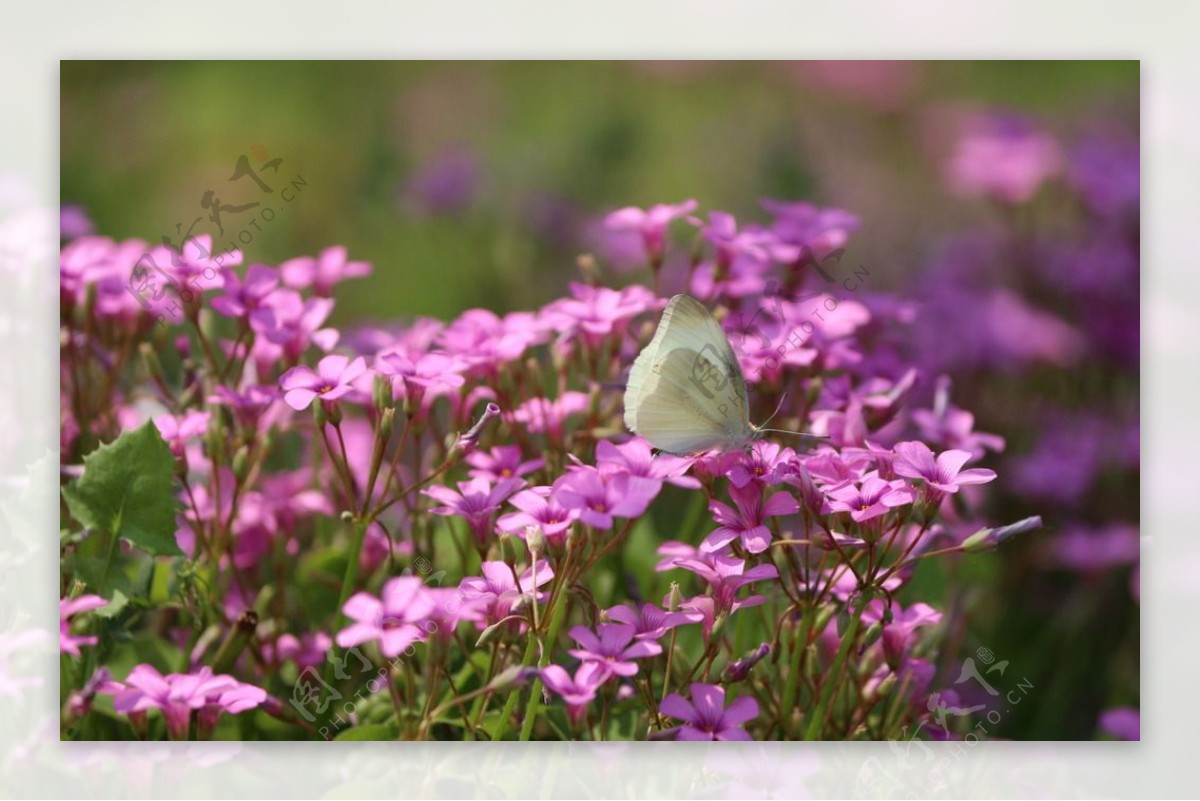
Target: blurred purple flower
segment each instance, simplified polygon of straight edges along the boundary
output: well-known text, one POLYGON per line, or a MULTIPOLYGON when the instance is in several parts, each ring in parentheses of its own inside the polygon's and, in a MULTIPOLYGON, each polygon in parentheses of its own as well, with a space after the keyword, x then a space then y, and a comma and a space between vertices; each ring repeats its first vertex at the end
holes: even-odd
POLYGON ((1118 707, 1104 711, 1099 720, 1099 728, 1104 732, 1119 740, 1134 741, 1140 741, 1140 710, 1130 707, 1118 707))
POLYGON ((369 262, 348 261, 346 248, 342 246, 334 246, 323 249, 317 257, 300 257, 284 261, 278 269, 284 285, 295 289, 305 289, 311 287, 318 297, 327 297, 331 295, 334 287, 340 282, 350 278, 365 277, 373 271, 369 262))
POLYGON ((1061 156, 1058 145, 1052 137, 1036 129, 1029 121, 1011 114, 992 113, 978 116, 969 121, 947 166, 948 178, 952 189, 965 196, 983 195, 1005 203, 1020 204, 1030 200, 1044 181, 1058 173, 1061 168, 1061 156))
POLYGON ((644 210, 636 207, 626 207, 610 213, 605 219, 605 226, 610 230, 636 232, 641 236, 645 251, 647 261, 653 264, 660 262, 663 256, 666 230, 672 221, 690 215, 699 206, 695 200, 690 199, 677 204, 655 204, 644 210))
POLYGON ((204 666, 194 673, 183 674, 174 673, 163 676, 150 664, 139 664, 131 670, 124 682, 109 682, 99 690, 113 695, 113 707, 116 712, 128 715, 131 720, 153 708, 159 708, 166 722, 169 736, 176 741, 186 739, 192 710, 200 710, 199 721, 201 731, 211 730, 222 713, 236 714, 257 707, 268 699, 266 692, 260 688, 240 682, 228 675, 214 675, 210 667, 204 666))
POLYGON ((554 577, 554 572, 549 563, 540 559, 536 564, 536 571, 531 567, 520 576, 519 585, 512 567, 501 561, 484 561, 480 569, 483 576, 465 578, 460 582, 459 591, 465 600, 486 610, 486 623, 493 624, 512 614, 513 606, 521 596, 530 596, 540 600, 543 593, 536 592, 537 588, 549 583, 554 577))
POLYGON ((249 267, 244 282, 235 270, 229 269, 224 271, 223 293, 213 298, 210 303, 213 309, 224 316, 231 317, 246 317, 254 310, 260 307, 264 299, 278 288, 280 280, 279 270, 260 264, 254 264, 249 267))
POLYGON ((407 207, 413 213, 433 216, 456 214, 468 208, 474 203, 479 191, 481 176, 479 161, 475 155, 465 150, 452 150, 440 154, 419 168, 405 183, 402 192, 407 207))

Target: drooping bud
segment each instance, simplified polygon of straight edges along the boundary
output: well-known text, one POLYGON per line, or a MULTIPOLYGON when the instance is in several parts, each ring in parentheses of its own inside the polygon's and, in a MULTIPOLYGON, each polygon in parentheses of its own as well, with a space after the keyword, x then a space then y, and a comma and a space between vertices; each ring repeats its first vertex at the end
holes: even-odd
POLYGON ((499 416, 501 412, 500 408, 495 402, 489 402, 479 420, 465 433, 459 436, 452 449, 452 454, 464 456, 474 450, 487 423, 494 418, 499 416))
POLYGON ((732 683, 745 680, 754 666, 771 653, 771 646, 767 643, 763 643, 755 649, 749 652, 741 658, 730 663, 724 671, 724 681, 732 683))

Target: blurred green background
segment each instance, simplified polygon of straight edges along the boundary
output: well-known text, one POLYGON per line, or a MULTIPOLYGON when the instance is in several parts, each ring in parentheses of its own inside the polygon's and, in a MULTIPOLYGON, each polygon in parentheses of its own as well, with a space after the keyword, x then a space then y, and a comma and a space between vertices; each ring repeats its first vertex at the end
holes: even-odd
MULTIPOLYGON (((698 198, 702 210, 721 209, 762 219, 757 202, 764 194, 841 206, 861 215, 865 223, 850 252, 886 285, 897 285, 926 258, 933 239, 988 211, 947 197, 937 178, 946 143, 939 120, 962 106, 999 105, 1035 112, 1051 129, 1069 135, 1080 120, 1120 107, 1136 121, 1139 74, 1137 62, 151 62, 66 62, 62 63, 61 201, 85 206, 104 235, 156 240, 204 215, 195 232, 216 231, 200 201, 208 189, 232 205, 265 197, 246 179, 229 184, 236 160, 257 144, 281 159, 280 177, 303 176, 308 186, 244 248, 248 260, 273 264, 338 243, 377 268, 372 279, 342 285, 336 322, 425 314, 445 317, 477 304, 500 310, 532 307, 559 295, 575 273, 574 255, 594 244, 586 237, 595 215, 620 206, 698 198), (421 202, 421 183, 434 184, 424 194, 441 195, 439 208, 421 202)), ((242 229, 235 215, 223 215, 229 239, 242 229)))
MULTIPOLYGON (((215 190, 224 203, 262 202, 279 210, 244 249, 248 261, 272 264, 338 244, 376 267, 372 277, 340 285, 335 324, 426 315, 447 318, 475 305, 497 310, 532 309, 562 294, 577 273, 575 256, 595 246, 596 219, 615 207, 697 198, 703 211, 719 209, 761 221, 760 197, 799 199, 850 209, 864 220, 847 251, 852 263, 870 266, 871 289, 899 288, 926 267, 944 234, 999 224, 995 208, 950 197, 940 172, 953 142, 951 120, 964 111, 999 106, 1026 112, 1064 141, 1114 120, 1136 134, 1139 116, 1138 62, 554 62, 313 62, 62 62, 61 201, 84 206, 105 236, 157 240, 203 215, 196 232, 216 231, 201 204, 205 191, 215 190), (260 167, 264 153, 281 161, 271 200, 246 179, 229 182, 240 155, 260 167), (276 193, 298 175, 306 182, 291 202, 281 203, 276 193)), ((1119 703, 1136 704, 1138 683, 1138 608, 1129 598, 1125 571, 1088 578, 1037 573, 1033 538, 995 556, 921 570, 906 599, 971 605, 969 631, 950 632, 962 654, 987 646, 1035 684, 1037 702, 1020 707, 991 735, 1030 739, 1091 738, 1099 710, 1119 703), (945 596, 949 583, 968 588, 965 595, 945 596)), ((979 429, 995 431, 1004 411, 990 414, 986 380, 960 401, 980 412, 979 429)), ((992 511, 1000 521, 1053 510, 1010 503, 992 511)), ((252 215, 226 214, 223 242, 233 239, 252 215)), ((1041 381, 1034 391, 1050 396, 1054 382, 1041 381)), ((1019 431, 1000 430, 1019 446, 1019 431)))

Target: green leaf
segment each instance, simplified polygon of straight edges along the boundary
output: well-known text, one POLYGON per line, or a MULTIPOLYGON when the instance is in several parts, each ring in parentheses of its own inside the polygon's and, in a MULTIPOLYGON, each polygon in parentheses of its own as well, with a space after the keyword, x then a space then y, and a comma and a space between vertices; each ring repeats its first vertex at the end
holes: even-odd
POLYGON ((399 731, 394 724, 374 724, 357 726, 347 729, 336 736, 335 740, 364 741, 396 740, 399 731))
POLYGON ((108 619, 115 618, 127 605, 130 599, 118 589, 114 591, 111 599, 107 605, 96 610, 92 613, 98 617, 108 619))
POLYGON ((125 432, 113 443, 102 445, 84 458, 85 473, 73 484, 62 488, 62 492, 72 516, 85 526, 105 531, 152 555, 183 555, 175 540, 177 503, 174 485, 175 460, 154 424, 148 421, 140 429, 125 432))

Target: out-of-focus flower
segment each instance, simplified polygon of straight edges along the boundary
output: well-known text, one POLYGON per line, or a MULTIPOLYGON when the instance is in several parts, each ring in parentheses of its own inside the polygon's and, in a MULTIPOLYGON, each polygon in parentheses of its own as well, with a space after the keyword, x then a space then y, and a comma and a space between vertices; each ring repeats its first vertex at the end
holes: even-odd
POLYGON ((393 398, 404 397, 419 405, 456 392, 465 382, 462 373, 469 367, 466 361, 458 357, 440 352, 425 353, 414 358, 403 352, 389 351, 380 354, 374 363, 377 373, 393 378, 393 398))
POLYGON ((337 284, 347 279, 368 276, 372 271, 371 265, 366 262, 347 260, 347 248, 340 246, 326 248, 316 257, 300 257, 283 262, 278 269, 284 285, 296 289, 305 289, 311 287, 319 297, 328 297, 337 284))
POLYGON ((471 152, 459 148, 442 153, 420 167, 406 182, 402 189, 403 201, 410 212, 430 216, 456 214, 468 208, 474 203, 479 191, 481 179, 481 169, 477 157, 471 152))
POLYGON ((647 259, 651 264, 660 262, 663 256, 666 230, 671 222, 692 213, 698 205, 695 200, 690 199, 677 204, 655 204, 644 210, 636 207, 626 207, 610 213, 605 219, 605 226, 611 230, 636 232, 641 236, 647 259))
POLYGON ((97 636, 86 636, 72 635, 70 631, 71 618, 75 615, 85 613, 107 605, 108 601, 97 595, 88 594, 73 599, 67 598, 60 598, 60 653, 66 653, 75 656, 81 656, 80 646, 89 645, 95 645, 98 641, 97 636))
POLYGON ((510 422, 522 424, 530 433, 547 433, 554 441, 560 441, 563 436, 567 419, 587 410, 589 402, 587 394, 576 391, 566 391, 553 400, 542 397, 533 397, 521 404, 508 415, 510 422))
POLYGON ((280 386, 285 392, 284 399, 287 404, 298 411, 309 407, 315 398, 327 402, 337 400, 354 390, 353 382, 367 371, 365 361, 361 356, 351 360, 346 356, 334 354, 321 359, 315 372, 311 368, 302 365, 292 368, 280 377, 280 386))
POLYGON ((983 195, 1005 203, 1020 204, 1030 200, 1044 181, 1061 171, 1062 159, 1058 145, 1052 137, 1036 129, 1029 121, 1011 114, 996 113, 978 116, 968 122, 966 133, 961 137, 947 167, 950 185, 958 193, 968 196, 983 195))
POLYGON ((519 445, 499 445, 488 451, 475 451, 464 458, 470 466, 469 475, 474 478, 483 478, 493 482, 508 478, 525 476, 542 468, 546 461, 542 458, 525 460, 519 445))
POLYGON ((414 576, 401 576, 390 580, 384 585, 380 599, 361 591, 348 599, 343 609, 346 617, 355 622, 337 634, 336 643, 346 649, 368 641, 379 640, 381 654, 393 659, 415 642, 426 638, 427 631, 423 624, 434 610, 434 602, 427 594, 422 580, 414 576))
POLYGON ((60 237, 64 240, 72 240, 80 237, 93 235, 95 229, 95 225, 82 206, 68 204, 60 206, 60 237))
POLYGON ((233 317, 245 317, 260 306, 265 298, 278 288, 280 280, 279 271, 264 265, 254 264, 249 267, 244 282, 235 270, 229 269, 224 271, 223 293, 213 298, 210 302, 213 309, 224 316, 233 317))
POLYGON ((1067 172, 1068 180, 1091 209, 1099 215, 1109 216, 1125 213, 1137 214, 1140 199, 1141 177, 1139 148, 1136 140, 1123 141, 1112 137, 1092 136, 1083 140, 1072 150, 1067 172))
POLYGON ((685 474, 693 463, 693 459, 663 453, 653 454, 649 443, 641 437, 635 437, 618 446, 606 440, 598 443, 596 449, 596 467, 602 474, 609 475, 620 473, 646 478, 688 489, 697 489, 701 486, 698 480, 685 474))
POLYGON ((322 666, 334 641, 325 632, 307 632, 298 637, 289 633, 282 634, 273 644, 264 645, 263 652, 265 656, 283 661, 293 661, 301 668, 322 666))
POLYGON ((596 663, 606 675, 633 676, 638 672, 638 666, 633 660, 657 655, 663 652, 661 646, 650 640, 635 640, 636 628, 631 625, 616 623, 600 623, 594 632, 584 626, 574 626, 568 634, 581 647, 568 650, 571 655, 583 661, 596 663))
POLYGON ((1050 540, 1048 557, 1051 564, 1070 570, 1089 573, 1102 571, 1138 562, 1140 555, 1140 541, 1138 528, 1132 524, 1115 523, 1096 528, 1079 525, 1069 527, 1050 540))
POLYGON ((1102 731, 1119 740, 1140 741, 1140 711, 1131 707, 1118 707, 1104 711, 1100 718, 1099 727, 1102 731))
POLYGON ((214 675, 210 667, 204 666, 194 673, 161 675, 152 665, 138 664, 123 682, 112 682, 99 690, 113 695, 113 708, 119 713, 128 715, 132 722, 135 717, 155 708, 161 711, 166 722, 169 736, 177 740, 186 739, 192 710, 200 710, 200 728, 210 730, 222 713, 236 714, 257 707, 267 699, 267 693, 260 688, 240 682, 228 675, 214 675))
POLYGON ((624 332, 632 318, 659 305, 660 301, 649 289, 636 284, 619 290, 573 282, 570 286, 571 297, 554 301, 544 309, 542 315, 546 324, 559 333, 559 342, 581 339, 589 345, 596 345, 606 337, 624 332))
POLYGON ((676 693, 672 693, 665 698, 660 706, 660 713, 684 721, 675 731, 675 739, 695 741, 732 740, 747 741, 753 739, 741 726, 759 715, 758 702, 751 696, 742 696, 726 706, 725 689, 718 685, 692 683, 690 687, 691 702, 676 693))
POLYGON ((204 435, 211 419, 211 415, 208 411, 190 410, 178 416, 168 414, 156 416, 153 420, 154 424, 176 458, 182 457, 185 453, 187 446, 204 435))

